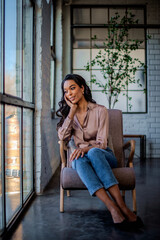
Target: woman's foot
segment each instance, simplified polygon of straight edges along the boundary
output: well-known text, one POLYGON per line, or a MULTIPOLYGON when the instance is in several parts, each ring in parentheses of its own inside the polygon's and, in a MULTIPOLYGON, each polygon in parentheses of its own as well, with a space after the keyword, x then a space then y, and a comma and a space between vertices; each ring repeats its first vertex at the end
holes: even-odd
POLYGON ((121 230, 130 231, 136 231, 140 228, 144 227, 144 225, 140 217, 138 217, 132 212, 131 212, 127 207, 125 211, 126 213, 126 219, 120 209, 117 207, 113 207, 115 208, 110 209, 110 211, 115 227, 121 230))
POLYGON ((128 208, 126 207, 122 209, 121 209, 126 218, 129 222, 135 222, 137 220, 137 216, 128 208))
POLYGON ((138 216, 135 215, 137 214, 134 214, 131 210, 126 207, 126 208, 122 210, 123 213, 128 221, 131 225, 132 226, 139 228, 144 227, 144 225, 140 217, 138 216))
POLYGON ((133 221, 129 222, 130 224, 136 228, 143 228, 144 227, 144 223, 143 222, 139 216, 137 216, 136 221, 133 221))
POLYGON ((125 218, 118 207, 115 207, 110 210, 110 211, 113 221, 115 224, 120 223, 122 223, 125 219, 125 218))
MULTIPOLYGON (((128 231, 132 230, 133 226, 131 226, 131 223, 126 219, 125 218, 118 207, 115 208, 110 211, 111 213, 115 228, 123 231, 128 231)), ((135 226, 134 227, 135 229, 135 226)))

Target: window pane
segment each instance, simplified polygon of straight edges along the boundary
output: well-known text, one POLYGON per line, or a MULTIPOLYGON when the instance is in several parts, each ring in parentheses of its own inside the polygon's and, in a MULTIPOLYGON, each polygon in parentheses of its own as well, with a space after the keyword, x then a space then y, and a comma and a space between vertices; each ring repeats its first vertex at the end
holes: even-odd
POLYGON ((87 65, 87 63, 90 59, 90 50, 84 50, 74 49, 73 52, 73 69, 85 69, 85 67, 83 66, 87 65))
POLYGON ((107 24, 108 22, 108 8, 92 8, 91 11, 92 20, 92 24, 107 24))
POLYGON ((12 95, 16 96, 21 97, 21 48, 22 50, 21 43, 22 40, 21 35, 21 22, 22 24, 21 15, 22 10, 21 7, 21 1, 14 0, 10 1, 11 0, 6 0, 5 3, 5 92, 12 95))
POLYGON ((24 100, 32 102, 32 88, 33 90, 32 83, 33 63, 32 59, 33 51, 33 10, 30 0, 24 0, 23 3, 23 98, 24 100))
POLYGON ((104 48, 104 41, 96 40, 97 41, 92 41, 92 48, 96 48, 96 50, 98 45, 98 48, 104 48))
MULTIPOLYGON (((137 83, 129 83, 128 88, 128 90, 144 90, 145 87, 146 89, 146 80, 145 75, 142 70, 138 70, 135 75, 136 82, 139 78, 139 84, 137 83), (140 83, 142 86, 139 86, 140 83)), ((133 76, 133 72, 132 74, 130 73, 131 78, 133 76)))
POLYGON ((2 209, 2 116, 1 118, 2 114, 2 109, 0 104, 0 231, 3 227, 3 222, 2 218, 3 214, 2 209))
POLYGON ((73 24, 90 24, 90 9, 88 8, 75 8, 73 11, 73 24))
POLYGON ((147 12, 146 10, 147 14, 147 24, 158 24, 159 26, 160 20, 160 16, 159 11, 160 7, 159 3, 160 3, 159 1, 149 1, 147 5, 147 12))
POLYGON ((95 44, 100 48, 103 48, 104 46, 104 44, 102 43, 106 42, 105 38, 106 39, 108 35, 108 29, 104 28, 92 28, 92 37, 93 39, 96 35, 96 40, 92 40, 92 48, 96 47, 95 44))
POLYGON ((138 19, 138 21, 139 19, 138 24, 144 24, 144 9, 135 9, 129 8, 128 10, 129 14, 130 12, 135 15, 134 19, 133 17, 134 21, 138 19))
POLYGON ((131 101, 128 102, 131 103, 132 107, 130 111, 129 109, 129 112, 146 112, 146 106, 145 104, 146 100, 145 102, 146 95, 142 92, 144 91, 132 91, 134 92, 129 91, 128 94, 129 97, 132 97, 131 101))
POLYGON ((31 110, 27 109, 23 109, 23 202, 27 196, 33 189, 33 113, 31 110))
POLYGON ((75 70, 74 69, 73 74, 77 74, 83 77, 86 81, 89 87, 90 85, 90 72, 83 70, 75 70))
POLYGON ((6 202, 6 218, 7 222, 10 220, 16 211, 19 206, 20 208, 20 137, 21 119, 20 108, 7 105, 5 107, 5 172, 6 172, 5 176, 5 180, 6 202))
POLYGON ((74 48, 78 48, 80 49, 83 48, 81 49, 86 48, 90 48, 90 41, 88 40, 89 41, 85 40, 76 40, 75 42, 74 40, 73 47, 74 48))
POLYGON ((144 29, 140 29, 134 28, 133 29, 129 29, 129 32, 128 39, 135 40, 139 40, 144 41, 141 45, 140 48, 145 48, 145 41, 143 40, 145 40, 145 36, 144 29))
MULTIPOLYGON (((96 59, 95 58, 99 52, 100 50, 101 52, 101 56, 105 56, 105 60, 107 58, 107 54, 105 50, 103 49, 92 49, 92 59, 96 59)), ((91 68, 94 69, 100 69, 101 68, 99 64, 97 63, 91 68)), ((103 59, 101 58, 100 58, 101 60, 103 59)))
POLYGON ((108 34, 108 29, 106 28, 94 28, 90 29, 92 30, 92 39, 96 34, 96 38, 99 40, 105 40, 108 34))
POLYGON ((124 111, 122 112, 127 112, 127 100, 126 93, 127 92, 123 91, 119 94, 118 99, 118 103, 117 101, 114 107, 114 109, 118 109, 124 111))
POLYGON ((76 28, 74 29, 73 30, 73 36, 75 40, 85 40, 83 39, 87 40, 90 40, 90 28, 76 28))
MULTIPOLYGON (((130 56, 133 58, 138 58, 141 62, 145 63, 145 50, 143 49, 139 49, 132 51, 130 54, 130 56)), ((139 64, 137 61, 134 66, 136 66, 136 68, 139 64)))
MULTIPOLYGON (((96 70, 94 71, 92 71, 92 75, 95 75, 97 82, 102 84, 105 85, 107 81, 107 79, 105 79, 100 71, 96 70)), ((92 89, 93 90, 102 90, 105 88, 97 86, 95 83, 91 83, 92 89)))
POLYGON ((125 9, 112 8, 114 9, 109 9, 109 19, 110 21, 111 17, 115 17, 116 15, 116 13, 118 13, 120 17, 117 21, 117 23, 120 23, 120 21, 125 15, 125 9))
POLYGON ((0 92, 2 92, 2 78, 3 80, 2 75, 2 64, 3 52, 2 54, 3 46, 2 47, 3 40, 2 42, 3 37, 2 32, 2 28, 3 24, 1 23, 3 23, 2 18, 2 1, 0 1, 0 92))
POLYGON ((106 106, 108 109, 109 107, 108 100, 107 99, 107 95, 106 94, 101 92, 102 91, 92 91, 92 96, 95 101, 99 104, 106 106))
MULTIPOLYGON (((101 92, 102 91, 92 91, 92 94, 94 101, 95 99, 98 104, 101 104, 107 107, 108 108, 109 108, 109 104, 108 99, 109 95, 106 94, 101 92)), ((115 104, 114 109, 119 109, 125 112, 127 111, 127 99, 125 95, 122 94, 125 92, 123 92, 119 95, 118 100, 119 101, 115 104)), ((114 99, 112 97, 112 106, 113 104, 114 99)))
POLYGON ((73 31, 73 48, 90 48, 90 29, 86 28, 75 28, 73 31))

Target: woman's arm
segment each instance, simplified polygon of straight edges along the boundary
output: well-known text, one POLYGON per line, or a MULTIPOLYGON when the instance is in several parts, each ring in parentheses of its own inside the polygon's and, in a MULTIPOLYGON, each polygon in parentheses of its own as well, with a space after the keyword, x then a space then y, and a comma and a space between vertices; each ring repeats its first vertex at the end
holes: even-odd
POLYGON ((58 136, 60 140, 69 140, 71 137, 72 126, 73 120, 75 114, 77 109, 77 105, 76 104, 72 104, 65 96, 65 100, 67 104, 70 108, 70 110, 68 115, 64 121, 62 126, 58 129, 58 136))
POLYGON ((98 128, 96 140, 96 143, 91 145, 91 146, 86 147, 82 148, 78 148, 74 150, 72 154, 70 156, 70 161, 75 160, 73 159, 78 159, 79 157, 83 157, 85 153, 86 153, 92 148, 97 148, 106 149, 107 147, 107 142, 109 129, 109 125, 108 112, 106 108, 105 107, 101 107, 99 110, 98 115, 98 119, 99 123, 98 124, 98 128))
POLYGON ((98 115, 98 119, 99 123, 98 126, 98 130, 97 134, 95 147, 102 148, 102 149, 106 149, 107 147, 107 141, 109 133, 109 122, 108 111, 106 107, 101 107, 99 110, 98 115))
POLYGON ((68 160, 73 161, 74 159, 78 159, 79 157, 83 157, 85 153, 86 153, 92 148, 94 147, 92 146, 88 146, 90 147, 79 148, 75 149, 71 155, 70 154, 70 159, 68 160))
POLYGON ((72 120, 67 116, 62 125, 58 130, 58 136, 60 140, 69 140, 71 138, 72 124, 72 120))

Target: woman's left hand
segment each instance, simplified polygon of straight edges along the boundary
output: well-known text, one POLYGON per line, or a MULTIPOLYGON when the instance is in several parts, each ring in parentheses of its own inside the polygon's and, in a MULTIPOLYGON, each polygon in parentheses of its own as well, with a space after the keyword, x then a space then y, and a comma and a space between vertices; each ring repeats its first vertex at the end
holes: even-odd
POLYGON ((84 147, 86 148, 79 148, 74 150, 73 152, 70 156, 70 161, 74 161, 72 160, 77 159, 80 157, 83 157, 85 153, 87 153, 89 149, 87 148, 89 147, 84 147))

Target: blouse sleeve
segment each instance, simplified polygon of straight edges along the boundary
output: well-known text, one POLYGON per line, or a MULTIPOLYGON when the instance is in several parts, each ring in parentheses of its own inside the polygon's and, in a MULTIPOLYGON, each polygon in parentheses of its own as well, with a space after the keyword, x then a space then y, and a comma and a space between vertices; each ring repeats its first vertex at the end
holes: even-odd
POLYGON ((99 114, 98 118, 99 124, 96 140, 96 143, 97 147, 104 149, 108 148, 107 147, 107 142, 109 131, 109 123, 108 112, 106 108, 104 107, 102 108, 101 108, 98 114, 99 114))
POLYGON ((60 140, 70 140, 72 133, 71 135, 72 128, 73 130, 72 124, 73 126, 73 120, 72 120, 67 116, 63 123, 63 124, 58 130, 58 136, 60 140))

